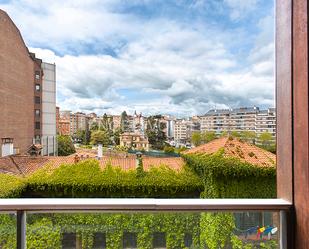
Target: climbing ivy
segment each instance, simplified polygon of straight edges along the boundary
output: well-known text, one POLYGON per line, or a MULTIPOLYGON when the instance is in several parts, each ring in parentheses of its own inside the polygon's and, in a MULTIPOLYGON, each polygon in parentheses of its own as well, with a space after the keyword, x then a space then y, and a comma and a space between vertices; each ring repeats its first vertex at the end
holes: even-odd
POLYGON ((276 198, 276 166, 262 167, 254 165, 241 161, 237 158, 224 156, 223 150, 221 150, 214 154, 204 154, 182 155, 186 162, 188 167, 200 176, 204 184, 204 191, 200 196, 204 198, 276 198))
POLYGON ((11 197, 107 197, 111 198, 116 197, 156 197, 160 198, 164 197, 169 198, 183 197, 198 198, 203 190, 203 185, 201 180, 191 169, 185 168, 179 171, 173 170, 163 165, 155 167, 151 167, 149 171, 123 170, 118 167, 113 167, 109 164, 102 170, 96 160, 86 160, 76 164, 64 164, 55 169, 50 166, 47 166, 35 172, 34 174, 24 178, 4 174, 0 174, 0 197, 10 198, 11 197))
POLYGON ((34 196, 47 197, 133 197, 164 197, 168 198, 179 197, 193 197, 198 198, 203 188, 202 182, 198 176, 189 169, 184 169, 177 171, 171 169, 163 165, 157 167, 153 167, 148 171, 142 172, 134 170, 123 170, 119 168, 108 165, 102 170, 96 160, 88 160, 75 164, 65 164, 56 169, 51 171, 47 168, 38 171, 28 178, 26 188, 22 196, 36 197, 34 196))
POLYGON ((7 174, 0 174, 0 198, 11 197, 19 197, 25 187, 25 182, 24 178, 19 177, 7 174))

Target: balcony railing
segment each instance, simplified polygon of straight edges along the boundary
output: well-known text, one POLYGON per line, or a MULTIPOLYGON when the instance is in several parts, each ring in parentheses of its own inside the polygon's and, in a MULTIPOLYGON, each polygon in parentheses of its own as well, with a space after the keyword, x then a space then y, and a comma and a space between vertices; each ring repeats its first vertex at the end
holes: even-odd
MULTIPOLYGON (((131 231, 123 230, 123 248, 136 248, 137 240, 137 235, 141 229, 139 221, 151 216, 153 223, 159 216, 162 224, 166 218, 170 223, 176 217, 185 221, 189 220, 188 215, 201 217, 205 214, 217 214, 206 218, 211 222, 212 217, 219 217, 218 214, 226 215, 233 218, 241 223, 241 227, 233 227, 233 233, 237 235, 241 240, 247 241, 251 226, 264 227, 262 233, 252 236, 252 243, 264 243, 273 238, 276 248, 287 248, 287 222, 291 203, 281 199, 0 199, 0 215, 9 215, 13 220, 16 219, 16 227, 12 230, 16 231, 16 249, 25 249, 27 242, 27 231, 32 234, 34 230, 31 222, 38 217, 42 218, 47 217, 55 222, 79 214, 78 222, 70 224, 70 231, 74 230, 83 232, 83 230, 91 231, 102 231, 95 234, 93 243, 103 243, 100 248, 105 248, 103 244, 106 246, 106 241, 102 242, 105 234, 114 233, 116 228, 108 224, 101 224, 96 221, 99 217, 102 219, 107 217, 111 218, 123 215, 122 221, 130 221, 131 231), (277 231, 272 238, 266 236, 262 236, 264 230, 270 227, 269 225, 276 227, 274 231, 277 231), (83 223, 83 217, 87 217, 89 214, 95 222, 91 224, 87 222, 83 223), (267 215, 270 221, 267 223, 264 219, 260 220, 255 217, 263 217, 267 215), (101 238, 96 241, 96 236, 102 234, 101 238), (100 229, 98 230, 98 224, 100 225, 100 229), (125 247, 128 243, 129 247, 125 247)), ((163 229, 153 234, 153 243, 161 243, 164 236, 163 229)), ((184 232, 184 245, 193 243, 192 234, 184 232)), ((218 230, 226 229, 228 225, 227 221, 223 221, 218 230)), ((56 230, 63 234, 65 229, 59 225, 56 230)), ((74 240, 70 248, 79 248, 74 240)), ((1 230, 0 232, 0 249, 1 245, 1 230)), ((67 233, 61 237, 65 237, 71 233, 67 233)), ((199 221, 196 225, 201 225, 199 221)), ((174 225, 176 230, 178 225, 174 225)), ((61 248, 66 248, 63 244, 61 248)), ((191 232, 186 224, 187 229, 191 232)))

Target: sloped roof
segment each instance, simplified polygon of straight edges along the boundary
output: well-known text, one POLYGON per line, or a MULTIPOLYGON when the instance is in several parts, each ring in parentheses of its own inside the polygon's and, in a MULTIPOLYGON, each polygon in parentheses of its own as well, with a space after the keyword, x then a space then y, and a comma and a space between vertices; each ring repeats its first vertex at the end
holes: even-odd
MULTIPOLYGON (((68 156, 58 156, 60 157, 53 156, 45 157, 37 156, 39 157, 23 156, 14 156, 0 157, 0 173, 12 174, 16 175, 20 175, 24 176, 33 173, 37 170, 49 164, 53 168, 57 168, 63 164, 73 164, 75 154, 68 156)), ((151 166, 155 166, 165 165, 174 170, 181 170, 184 164, 184 160, 180 157, 166 158, 147 157, 143 157, 143 165, 145 170, 149 170, 151 166)), ((136 161, 135 156, 122 157, 118 156, 103 156, 99 161, 100 166, 103 170, 109 162, 113 166, 117 166, 124 170, 136 169, 136 161)), ((90 159, 97 158, 89 153, 89 158, 80 158, 80 161, 90 159)))
POLYGON ((224 156, 230 156, 238 158, 242 161, 250 163, 256 165, 265 167, 272 166, 276 165, 276 155, 263 149, 249 143, 240 140, 236 138, 221 137, 223 138, 216 139, 206 144, 198 146, 189 150, 183 152, 183 154, 190 154, 199 153, 212 154, 217 152, 221 149, 224 149, 224 156))

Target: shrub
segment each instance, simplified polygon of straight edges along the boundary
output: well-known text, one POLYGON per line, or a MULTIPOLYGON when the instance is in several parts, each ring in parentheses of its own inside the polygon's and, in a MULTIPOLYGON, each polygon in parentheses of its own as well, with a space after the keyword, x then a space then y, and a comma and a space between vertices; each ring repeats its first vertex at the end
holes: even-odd
POLYGON ((57 138, 58 144, 58 155, 61 156, 66 156, 72 154, 76 152, 75 148, 73 144, 70 136, 59 135, 57 138))
POLYGON ((208 198, 276 198, 276 170, 275 165, 272 167, 262 167, 254 165, 241 161, 237 158, 231 157, 223 157, 223 151, 219 151, 218 153, 208 155, 206 154, 182 155, 186 162, 188 167, 189 167, 200 176, 204 183, 205 190, 202 196, 208 198))
POLYGON ((142 177, 134 170, 124 171, 119 168, 107 165, 102 171, 97 161, 93 160, 87 160, 76 164, 65 164, 54 170, 50 171, 47 167, 37 171, 27 181, 27 188, 23 195, 27 197, 35 196, 42 197, 134 197, 199 197, 200 193, 203 189, 202 183, 199 177, 195 175, 190 169, 184 169, 178 172, 171 169, 163 165, 159 167, 153 167, 148 171, 144 172, 142 177))
POLYGON ((15 176, 6 174, 0 174, 0 198, 7 198, 11 197, 11 198, 20 196, 20 195, 23 190, 25 186, 25 180, 20 177, 15 176))
POLYGON ((174 147, 168 146, 164 146, 164 152, 167 153, 174 153, 174 147))

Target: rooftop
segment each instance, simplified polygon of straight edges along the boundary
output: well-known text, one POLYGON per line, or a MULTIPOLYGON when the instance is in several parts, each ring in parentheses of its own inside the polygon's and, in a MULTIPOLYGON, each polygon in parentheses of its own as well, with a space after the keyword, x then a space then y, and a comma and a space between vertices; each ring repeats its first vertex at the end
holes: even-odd
POLYGON ((224 149, 224 156, 230 156, 235 157, 245 162, 256 165, 265 167, 272 166, 276 165, 276 155, 263 149, 251 144, 236 138, 227 137, 223 137, 212 141, 206 144, 196 147, 182 153, 187 154, 199 153, 212 154, 217 152, 221 149, 224 149))

